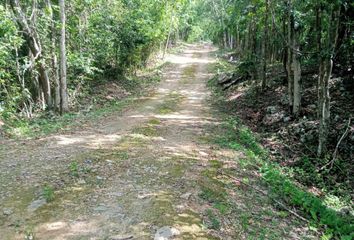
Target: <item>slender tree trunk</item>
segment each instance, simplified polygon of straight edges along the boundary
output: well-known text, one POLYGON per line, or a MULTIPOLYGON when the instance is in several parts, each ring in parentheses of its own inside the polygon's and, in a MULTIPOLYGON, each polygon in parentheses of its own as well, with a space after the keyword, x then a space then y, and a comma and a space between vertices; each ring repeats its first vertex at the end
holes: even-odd
MULTIPOLYGON (((276 46, 275 41, 271 40, 269 45, 270 45, 269 49, 271 50, 268 53, 268 58, 270 61, 270 63, 274 63, 276 60, 278 56, 277 53, 278 50, 282 48, 281 47, 276 46)), ((277 34, 276 29, 275 22, 271 21, 271 34, 269 35, 274 36, 278 35, 277 34)), ((272 14, 271 10, 269 10, 269 14, 272 14)), ((282 59, 282 56, 279 58, 282 59)))
POLYGON ((319 143, 317 151, 318 158, 324 154, 326 146, 328 136, 330 121, 330 101, 329 82, 331 77, 333 66, 333 57, 338 38, 339 18, 340 14, 340 10, 332 10, 332 11, 328 25, 327 33, 324 40, 320 41, 320 47, 321 51, 329 52, 329 54, 321 54, 321 58, 319 78, 319 90, 320 94, 319 103, 319 107, 321 107, 320 121, 319 132, 319 143), (327 49, 322 49, 324 45, 327 49))
POLYGON ((52 62, 53 70, 54 88, 54 106, 57 111, 60 111, 60 105, 61 101, 60 92, 60 82, 58 62, 56 54, 53 54, 52 62))
POLYGON ((163 54, 163 59, 164 59, 168 48, 172 32, 173 22, 173 12, 172 10, 170 18, 170 22, 169 31, 166 43, 163 54))
POLYGON ((17 47, 15 47, 15 56, 16 68, 16 72, 17 78, 20 84, 22 89, 26 88, 25 87, 25 82, 20 70, 19 56, 17 47))
MULTIPOLYGON (((286 77, 283 82, 283 84, 285 84, 287 83, 289 78, 288 75, 288 67, 287 69, 288 63, 288 48, 287 46, 282 48, 282 59, 283 67, 286 77)), ((287 36, 287 27, 286 20, 287 18, 284 14, 283 19, 283 23, 282 28, 283 36, 287 36)))
POLYGON ((322 90, 321 90, 323 75, 324 72, 323 67, 321 54, 322 50, 322 42, 321 44, 322 38, 322 12, 322 8, 319 3, 319 5, 316 12, 316 21, 317 41, 317 58, 319 65, 319 70, 317 86, 317 99, 318 101, 317 116, 319 120, 321 118, 322 110, 322 102, 323 104, 322 97, 322 90))
POLYGON ((223 30, 223 44, 224 48, 227 48, 228 44, 226 43, 228 42, 227 39, 227 31, 225 30, 223 30))
POLYGON ((237 23, 236 28, 236 47, 235 45, 237 52, 240 52, 241 48, 240 35, 239 30, 239 26, 237 23))
POLYGON ((292 64, 293 56, 293 52, 292 48, 293 44, 293 24, 292 5, 291 0, 288 0, 288 22, 287 27, 288 29, 287 34, 288 32, 287 42, 288 40, 287 47, 287 67, 288 87, 288 91, 289 107, 291 113, 293 110, 293 93, 294 95, 293 88, 293 68, 292 64))
POLYGON ((227 31, 225 23, 225 16, 224 18, 225 8, 223 2, 223 0, 221 0, 221 15, 220 13, 221 17, 222 26, 223 34, 223 40, 224 48, 227 48, 228 44, 227 43, 227 31))
POLYGON ((51 52, 51 61, 52 67, 51 72, 51 76, 54 83, 54 101, 53 106, 56 111, 60 111, 60 95, 59 70, 57 57, 56 50, 56 32, 55 21, 52 7, 51 2, 51 0, 46 0, 46 4, 49 11, 50 18, 52 22, 51 23, 51 52))
POLYGON ((244 43, 245 41, 243 52, 242 50, 243 54, 245 54, 246 58, 249 58, 250 56, 250 47, 251 43, 250 45, 251 37, 251 22, 248 22, 248 23, 247 30, 248 28, 247 34, 246 32, 244 39, 245 37, 245 39, 244 43))
POLYGON ((267 75, 266 77, 267 69, 267 56, 268 40, 269 42, 268 35, 268 19, 269 11, 268 13, 269 5, 269 0, 265 0, 266 8, 264 27, 264 34, 262 44, 262 78, 261 87, 262 91, 265 90, 265 89, 267 85, 267 75))
POLYGON ((321 62, 322 68, 322 76, 320 80, 321 88, 320 86, 321 96, 320 101, 322 106, 320 119, 319 136, 319 141, 318 150, 317 152, 319 157, 322 156, 324 151, 325 151, 325 146, 327 141, 330 119, 330 101, 329 86, 329 82, 331 75, 333 64, 333 63, 332 59, 324 59, 322 63, 321 62))
POLYGON ((45 103, 49 109, 52 108, 52 102, 51 91, 50 80, 48 75, 48 71, 44 63, 42 63, 41 59, 38 59, 39 62, 38 67, 39 77, 41 84, 44 97, 45 103))
POLYGON ((65 14, 65 1, 63 0, 59 0, 60 10, 61 35, 60 38, 60 96, 61 100, 60 105, 60 110, 61 114, 62 114, 69 111, 68 101, 67 88, 67 75, 66 56, 65 35, 66 37, 65 30, 66 17, 65 14))
POLYGON ((293 115, 298 116, 300 110, 301 104, 301 69, 300 58, 300 54, 299 35, 299 29, 294 28, 293 35, 293 75, 294 73, 293 79, 294 83, 293 84, 293 91, 294 95, 293 100, 293 115))
POLYGON ((233 49, 233 44, 234 46, 233 41, 234 43, 233 36, 230 32, 229 35, 229 45, 230 49, 233 49))

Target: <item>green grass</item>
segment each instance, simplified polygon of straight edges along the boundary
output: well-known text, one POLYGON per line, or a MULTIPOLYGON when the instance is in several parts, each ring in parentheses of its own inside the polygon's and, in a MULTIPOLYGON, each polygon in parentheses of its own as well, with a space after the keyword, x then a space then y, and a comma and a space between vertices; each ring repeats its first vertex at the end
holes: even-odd
MULTIPOLYGON (((302 211, 310 222, 319 228, 324 229, 324 236, 338 237, 341 239, 353 239, 354 235, 354 219, 352 215, 343 216, 333 209, 328 206, 324 200, 306 191, 302 187, 295 183, 293 179, 286 174, 286 170, 277 164, 269 161, 267 157, 267 152, 261 146, 250 130, 245 127, 237 120, 233 121, 227 120, 223 123, 224 134, 214 139, 220 146, 237 150, 241 149, 246 152, 248 164, 245 164, 246 167, 254 168, 259 166, 259 170, 262 176, 263 181, 267 183, 273 197, 284 200, 289 205, 297 208, 302 211)), ((211 194, 205 194, 207 199, 211 194)), ((335 201, 338 205, 338 201, 331 199, 335 201)))
POLYGON ((262 175, 265 180, 269 185, 272 191, 282 198, 286 200, 288 204, 297 207, 307 214, 307 218, 312 222, 321 226, 325 226, 326 228, 325 235, 330 235, 339 237, 342 239, 354 239, 354 217, 349 215, 345 217, 339 214, 334 210, 326 205, 323 200, 297 186, 293 181, 283 174, 279 166, 272 164, 264 164, 261 169, 262 175))
MULTIPOLYGON (((13 114, 5 118, 4 123, 3 130, 6 136, 17 139, 30 138, 38 138, 51 134, 81 126, 87 122, 93 121, 116 112, 120 112, 124 109, 138 102, 137 98, 142 95, 146 95, 146 88, 159 82, 161 78, 161 74, 148 74, 140 78, 135 77, 129 78, 125 78, 124 82, 120 83, 122 86, 132 92, 133 94, 121 100, 114 100, 94 101, 95 102, 101 102, 93 104, 92 109, 88 111, 74 112, 67 113, 63 115, 59 115, 52 112, 43 112, 32 119, 21 118, 17 117, 13 114)), ((163 64, 157 68, 158 70, 164 66, 163 64)), ((93 101, 97 96, 92 96, 93 101)))
POLYGON ((216 209, 220 211, 219 212, 223 215, 227 214, 227 212, 228 214, 230 210, 230 206, 225 203, 216 203, 212 206, 216 209))
POLYGON ((148 123, 150 125, 158 125, 162 122, 160 120, 156 118, 153 118, 149 120, 148 123))
POLYGON ((143 135, 147 137, 157 137, 159 135, 157 129, 154 125, 149 125, 151 124, 144 126, 135 128, 134 130, 133 128, 133 133, 138 134, 139 134, 143 135))
POLYGON ((59 115, 53 115, 45 114, 39 117, 31 119, 16 119, 5 121, 4 131, 9 137, 21 139, 22 138, 36 138, 46 136, 60 131, 65 130, 72 128, 81 126, 86 122, 91 121, 112 113, 120 111, 134 102, 134 98, 128 98, 118 101, 113 101, 107 102, 101 106, 96 106, 89 112, 74 112, 65 114, 61 116, 59 115))
POLYGON ((220 229, 221 225, 221 223, 217 216, 214 213, 212 209, 208 209, 206 212, 208 219, 210 223, 208 224, 208 228, 216 230, 220 229))
POLYGON ((192 79, 194 79, 197 72, 197 67, 199 67, 195 64, 191 65, 190 65, 184 68, 182 74, 181 78, 181 82, 185 84, 189 83, 192 79))
POLYGON ((162 103, 158 106, 157 110, 159 114, 168 114, 177 111, 180 103, 183 101, 184 97, 184 96, 176 92, 173 92, 169 93, 163 103, 162 103))
POLYGON ((54 200, 54 188, 52 186, 46 185, 45 187, 44 185, 43 192, 43 196, 47 202, 50 202, 54 200))
POLYGON ((209 187, 205 186, 201 188, 203 189, 199 195, 200 198, 211 203, 219 204, 223 204, 226 200, 227 195, 226 192, 220 189, 213 189, 209 187))
POLYGON ((116 152, 113 154, 115 158, 116 157, 117 159, 124 160, 128 160, 129 158, 129 153, 125 151, 118 151, 120 152, 116 152))
POLYGON ((70 163, 69 167, 70 175, 74 177, 79 177, 79 166, 77 162, 75 161, 74 161, 70 163))

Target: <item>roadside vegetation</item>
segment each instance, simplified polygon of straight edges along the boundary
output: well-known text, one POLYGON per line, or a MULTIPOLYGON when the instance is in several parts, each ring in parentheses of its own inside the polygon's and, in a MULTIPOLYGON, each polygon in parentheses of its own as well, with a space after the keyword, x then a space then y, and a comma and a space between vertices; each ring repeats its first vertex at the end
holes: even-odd
MULTIPOLYGON (((254 98, 255 90, 254 85, 245 83, 226 91, 219 82, 219 77, 235 68, 234 64, 225 59, 226 51, 219 51, 213 54, 221 56, 215 64, 211 65, 209 71, 217 74, 209 82, 209 86, 213 92, 212 103, 221 113, 224 122, 215 130, 215 137, 208 140, 224 148, 245 152, 246 157, 238 160, 239 168, 224 167, 222 162, 215 161, 211 164, 212 168, 207 171, 209 178, 217 181, 217 188, 210 187, 209 182, 200 197, 213 203, 213 208, 222 216, 228 208, 234 208, 226 194, 228 187, 229 181, 238 186, 246 187, 248 191, 255 191, 259 198, 266 196, 272 199, 273 204, 286 216, 292 216, 309 225, 313 235, 326 239, 353 239, 353 218, 352 200, 350 196, 351 189, 350 182, 337 182, 336 187, 331 185, 331 177, 316 171, 316 167, 310 164, 302 166, 284 164, 286 155, 281 155, 268 146, 262 146, 265 137, 269 136, 273 130, 267 128, 261 131, 253 126, 249 116, 245 118, 244 108, 238 109, 234 107, 244 107, 235 100, 230 100, 240 88, 247 89, 241 92, 245 95, 249 94, 254 98), (258 173, 250 178, 247 174, 254 171, 258 173), (220 191, 217 189, 225 189, 220 191)), ((208 213, 212 229, 218 224, 210 209, 208 213)), ((250 236, 259 237, 259 231, 257 227, 250 236)), ((304 152, 297 152, 302 159, 309 158, 304 152)), ((252 229, 251 225, 245 224, 243 230, 252 229)), ((277 239, 282 236, 275 234, 271 239, 277 239)), ((254 111, 261 111, 261 110, 254 107, 254 111)), ((338 179, 338 175, 333 177, 338 179)))
POLYGON ((224 146, 235 149, 242 149, 251 154, 252 166, 259 171, 264 182, 268 184, 271 191, 277 193, 275 199, 283 199, 286 205, 295 206, 310 223, 317 222, 322 229, 323 239, 353 239, 353 156, 354 151, 353 104, 353 58, 349 52, 353 52, 353 45, 351 39, 353 35, 351 15, 353 4, 347 1, 330 2, 326 1, 225 1, 219 0, 201 4, 205 10, 199 14, 200 20, 199 27, 222 49, 214 53, 220 60, 209 69, 217 75, 210 81, 210 85, 216 93, 212 98, 232 121, 227 121, 225 135, 217 142, 224 146))
POLYGON ((175 44, 178 38, 177 31, 187 25, 182 19, 189 17, 181 15, 186 13, 187 4, 183 1, 164 2, 135 0, 131 1, 63 1, 39 0, 24 1, 14 0, 12 1, 0 1, 0 39, 1 43, 0 54, 0 137, 23 137, 36 136, 54 132, 69 125, 84 115, 99 115, 106 111, 116 111, 126 104, 120 100, 132 95, 149 93, 147 84, 158 81, 160 69, 157 69, 170 47, 175 44))
POLYGON ((153 69, 143 71, 137 76, 129 77, 129 78, 121 76, 123 80, 119 80, 119 84, 106 81, 102 81, 95 86, 87 86, 87 90, 84 95, 77 99, 75 110, 61 115, 56 114, 52 111, 38 112, 35 117, 29 119, 12 115, 11 121, 10 118, 3 127, 3 136, 20 139, 27 138, 36 138, 46 136, 50 134, 61 132, 82 126, 86 122, 100 119, 114 113, 120 112, 126 108, 139 102, 139 97, 151 94, 154 87, 160 80, 161 76, 161 71, 169 64, 161 64, 153 69))

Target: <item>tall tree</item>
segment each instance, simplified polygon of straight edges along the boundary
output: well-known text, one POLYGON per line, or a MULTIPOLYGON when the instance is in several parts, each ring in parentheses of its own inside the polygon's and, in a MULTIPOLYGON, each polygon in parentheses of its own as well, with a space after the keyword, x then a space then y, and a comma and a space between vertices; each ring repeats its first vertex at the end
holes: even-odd
POLYGON ((54 84, 54 97, 53 106, 55 110, 60 111, 60 82, 59 69, 57 55, 57 37, 56 22, 55 22, 53 10, 51 0, 46 0, 46 6, 48 10, 50 22, 51 22, 50 27, 50 38, 51 44, 50 48, 51 56, 51 78, 54 84))
POLYGON ((338 38, 339 19, 340 13, 340 6, 335 4, 331 4, 324 9, 323 5, 320 6, 318 16, 327 18, 327 27, 323 28, 322 24, 319 24, 317 29, 318 39, 318 47, 320 55, 319 69, 318 80, 318 106, 320 122, 319 131, 319 142, 317 152, 317 156, 322 156, 324 152, 328 136, 329 127, 330 121, 330 102, 329 81, 332 74, 334 53, 338 38))
POLYGON ((288 89, 289 107, 291 112, 296 116, 299 114, 301 103, 301 73, 300 56, 299 33, 299 24, 295 20, 295 16, 294 11, 295 11, 292 0, 288 0, 287 3, 288 24, 287 39, 287 67, 288 89))
MULTIPOLYGON (((170 45, 170 40, 173 28, 173 17, 174 11, 173 7, 174 8, 172 4, 171 3, 171 7, 170 18, 168 34, 165 46, 163 53, 163 60, 165 57, 166 53, 168 49, 169 43, 170 45)), ((167 0, 166 5, 166 12, 168 11, 169 5, 167 0)))
POLYGON ((293 29, 292 49, 293 53, 292 55, 293 59, 292 58, 293 79, 293 107, 292 111, 295 116, 298 116, 300 111, 301 103, 301 73, 300 56, 300 52, 299 35, 300 29, 299 24, 294 24, 293 29))
POLYGON ((294 23, 292 4, 292 0, 287 0, 287 70, 288 86, 288 90, 289 108, 292 113, 293 105, 293 93, 294 95, 293 88, 293 71, 292 67, 293 53, 293 48, 292 50, 293 44, 294 23))
POLYGON ((48 108, 51 108, 52 104, 50 81, 47 68, 45 64, 41 41, 38 34, 36 26, 37 3, 36 0, 33 1, 32 12, 30 19, 27 19, 26 15, 21 6, 19 0, 10 0, 11 7, 16 17, 16 19, 24 35, 30 50, 33 57, 34 62, 37 67, 39 75, 41 90, 43 92, 45 104, 46 104, 48 108))
POLYGON ((263 91, 266 88, 267 84, 267 74, 266 76, 267 70, 267 58, 268 44, 269 38, 268 40, 268 35, 269 29, 268 31, 269 25, 268 21, 269 13, 269 0, 265 0, 265 11, 264 30, 262 44, 262 80, 261 87, 263 91))
POLYGON ((65 24, 66 24, 65 5, 65 0, 59 0, 60 10, 60 22, 61 26, 60 43, 60 113, 64 113, 69 111, 68 101, 67 86, 67 67, 66 50, 65 39, 66 35, 65 33, 66 29, 65 24))

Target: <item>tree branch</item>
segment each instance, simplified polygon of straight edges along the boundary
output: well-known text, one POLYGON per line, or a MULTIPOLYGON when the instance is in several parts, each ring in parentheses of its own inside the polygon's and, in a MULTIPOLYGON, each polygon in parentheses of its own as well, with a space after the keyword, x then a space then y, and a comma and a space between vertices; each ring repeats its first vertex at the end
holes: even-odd
POLYGON ((245 182, 237 178, 227 174, 223 172, 219 172, 223 175, 229 178, 246 186, 250 187, 256 191, 257 192, 263 195, 268 197, 283 208, 284 209, 296 217, 307 223, 309 223, 309 221, 305 218, 301 216, 297 213, 286 206, 286 205, 279 201, 275 199, 270 197, 267 193, 245 182))
POLYGON ((329 165, 331 165, 330 169, 334 168, 333 167, 333 165, 337 157, 338 151, 339 151, 339 147, 341 143, 345 138, 348 134, 351 127, 350 128, 351 120, 351 116, 348 120, 348 122, 347 127, 345 131, 339 140, 336 146, 335 150, 333 154, 332 160, 325 164, 320 170, 326 169, 325 168, 329 165))

